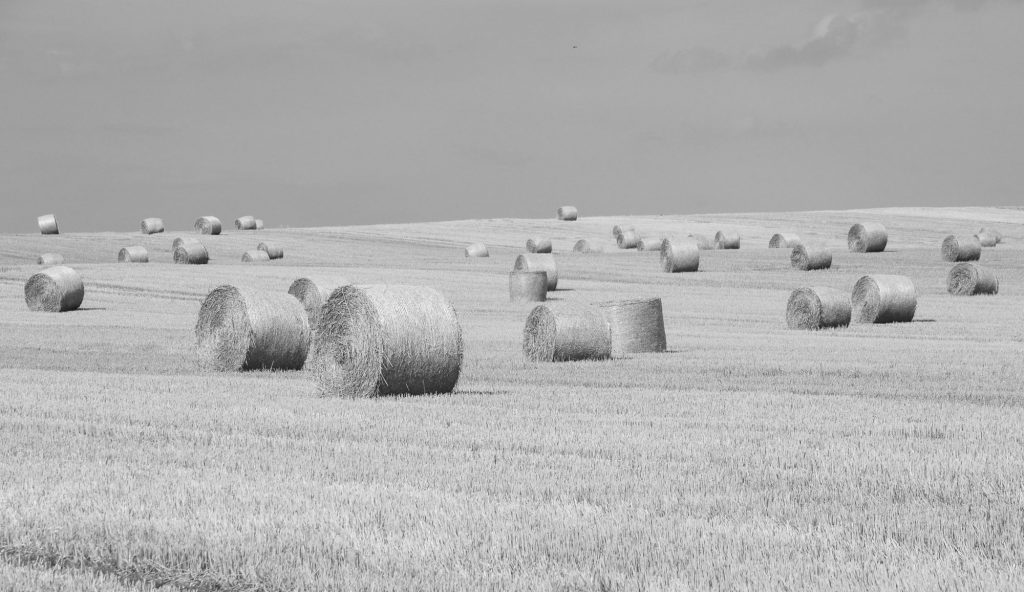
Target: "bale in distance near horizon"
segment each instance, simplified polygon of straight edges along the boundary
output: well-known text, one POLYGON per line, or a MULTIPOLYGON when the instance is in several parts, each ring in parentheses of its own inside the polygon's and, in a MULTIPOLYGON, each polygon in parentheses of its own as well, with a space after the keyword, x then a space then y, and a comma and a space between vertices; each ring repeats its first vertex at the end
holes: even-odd
POLYGON ((142 246, 129 246, 119 250, 117 259, 119 263, 149 263, 148 251, 142 246))
POLYGON ((250 263, 257 262, 268 262, 272 259, 266 251, 258 250, 249 250, 244 252, 241 258, 242 262, 250 263))
POLYGON ((722 231, 718 231, 715 236, 714 240, 715 248, 731 250, 740 249, 741 237, 739 233, 734 231, 728 232, 722 231))
POLYGON ((964 262, 953 266, 947 277, 947 289, 950 294, 960 296, 985 295, 996 295, 999 291, 999 282, 997 276, 990 270, 973 263, 964 262))
POLYGON ((558 271, 555 259, 552 254, 520 254, 515 261, 513 271, 542 271, 547 273, 547 287, 548 291, 553 291, 557 289, 558 279, 558 271))
POLYGON ((539 238, 535 237, 527 240, 526 245, 526 250, 530 253, 551 253, 553 248, 551 240, 546 238, 539 238))
POLYGON ((793 248, 790 258, 792 267, 798 270, 806 271, 828 269, 831 267, 833 258, 830 250, 826 247, 799 244, 793 248))
POLYGON ((59 234, 57 222, 53 214, 48 214, 37 217, 37 223, 42 235, 55 235, 59 234))
POLYGON ((37 265, 45 265, 52 266, 63 265, 64 261, 63 255, 56 253, 42 253, 37 258, 37 265))
POLYGON ((576 221, 578 217, 578 211, 576 207, 572 206, 563 206, 558 208, 557 213, 557 219, 563 221, 576 221))
POLYGON ((619 357, 623 355, 635 353, 664 352, 667 348, 663 317, 662 302, 660 298, 648 298, 600 302, 596 305, 602 312, 609 325, 612 343, 612 357, 619 357))
POLYGON ((513 270, 509 275, 509 288, 510 302, 516 303, 525 302, 544 302, 547 298, 547 274, 543 271, 519 271, 513 270))
POLYGON ((701 234, 689 234, 687 238, 694 240, 700 250, 715 250, 716 247, 714 241, 710 239, 706 236, 701 234))
POLYGON ((859 223, 853 225, 848 232, 848 247, 851 252, 865 253, 878 252, 884 251, 888 241, 887 231, 884 225, 877 223, 859 223))
POLYGON ((593 306, 576 304, 566 304, 554 306, 547 304, 536 306, 527 318, 523 334, 523 353, 528 360, 536 362, 554 362, 588 360, 604 360, 612 357, 612 343, 609 325, 601 310, 593 306))
POLYGON ((617 236, 616 241, 618 248, 623 249, 634 249, 638 246, 640 239, 639 235, 634 230, 626 230, 617 236))
POLYGON ((257 247, 257 250, 265 252, 269 257, 272 260, 280 259, 284 257, 284 253, 283 248, 273 243, 265 242, 260 242, 257 247))
POLYGON ((661 266, 663 271, 670 273, 698 271, 700 258, 698 245, 691 241, 672 241, 666 238, 662 243, 660 257, 661 266))
POLYGON ((776 233, 771 238, 769 242, 769 248, 794 248, 797 246, 803 244, 799 236, 794 234, 780 233, 776 233))
POLYGON ((912 322, 916 311, 917 301, 916 289, 910 277, 898 275, 886 275, 880 274, 864 276, 856 282, 852 295, 852 318, 854 322, 868 323, 912 322))
POLYGON ((238 217, 234 222, 235 226, 237 230, 257 230, 256 220, 253 216, 249 215, 238 217))
POLYGON ((850 324, 852 313, 852 306, 850 294, 844 291, 828 287, 805 287, 793 291, 787 303, 786 318, 789 329, 814 330, 828 328, 844 327, 850 324))
POLYGON ((466 246, 464 250, 465 257, 489 257, 489 249, 484 243, 473 243, 466 246))
POLYGON ((974 235, 977 236, 984 247, 993 247, 1001 243, 1003 239, 1002 235, 998 230, 991 228, 983 227, 974 235))
POLYGON ((297 299, 306 311, 311 329, 316 332, 321 320, 323 306, 333 291, 343 286, 352 285, 349 280, 340 276, 330 277, 304 277, 294 280, 288 289, 288 293, 297 299))
POLYGON ((941 247, 941 251, 943 259, 950 262, 975 261, 981 258, 982 245, 977 236, 972 236, 968 237, 962 236, 948 235, 942 242, 941 247))
POLYGON ((165 232, 164 224, 162 218, 150 217, 151 218, 146 218, 141 221, 141 232, 148 235, 165 232))
POLYGON ((199 366, 205 370, 230 371, 267 369, 284 370, 297 370, 303 367, 309 350, 311 335, 307 315, 300 302, 288 294, 223 285, 212 290, 203 300, 195 329, 198 345, 197 351, 199 366))
POLYGON ((463 356, 462 330, 455 310, 446 297, 432 288, 413 286, 346 286, 333 291, 324 306, 322 319, 314 340, 312 367, 320 394, 326 396, 365 397, 453 392, 459 378, 463 356))
POLYGON ((207 264, 209 261, 209 254, 205 246, 200 242, 196 240, 187 240, 173 249, 173 261, 177 264, 207 264))
POLYGON ((217 217, 211 216, 202 216, 195 221, 194 226, 195 231, 201 234, 210 235, 221 235, 222 227, 221 221, 217 217))
POLYGON ((79 309, 84 299, 84 284, 80 276, 74 269, 64 266, 56 266, 44 270, 32 275, 25 285, 24 290, 26 304, 30 310, 44 312, 64 312, 79 309))

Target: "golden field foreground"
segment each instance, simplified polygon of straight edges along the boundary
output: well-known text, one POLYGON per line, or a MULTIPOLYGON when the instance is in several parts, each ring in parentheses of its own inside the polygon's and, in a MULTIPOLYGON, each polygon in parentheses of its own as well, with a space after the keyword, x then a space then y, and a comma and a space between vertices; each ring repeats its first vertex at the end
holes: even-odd
POLYGON ((1019 590, 1024 576, 1024 210, 960 208, 697 216, 583 218, 578 221, 505 220, 237 232, 202 238, 212 252, 210 266, 171 265, 170 242, 178 233, 142 237, 139 232, 0 236, 0 590, 231 590, 718 590, 1019 590), (466 338, 462 377, 454 395, 355 400, 320 398, 308 372, 198 373, 193 330, 202 296, 225 283, 283 291, 297 277, 328 274, 359 282, 434 286, 453 300, 466 338), (663 300, 669 352, 602 362, 535 364, 523 360, 522 327, 531 306, 508 304, 508 270, 530 236, 552 237, 561 276, 551 301, 591 301, 659 295, 663 300), (848 289, 866 273, 897 273, 912 276, 919 294, 915 322, 803 333, 786 329, 785 308, 791 290, 808 284, 848 289), (657 254, 614 250, 611 226, 633 224, 644 236, 735 229, 744 236, 740 251, 702 251, 698 274, 661 273, 657 254), (946 234, 972 234, 983 225, 998 228, 1006 240, 983 253, 980 264, 996 270, 1001 283, 997 297, 948 296, 939 245, 946 234), (66 314, 30 313, 22 289, 43 251, 61 252, 86 281, 84 309, 66 314), (774 232, 790 232, 834 247, 830 271, 792 271, 787 250, 766 248, 774 232), (846 251, 846 232, 854 222, 883 221, 890 233, 886 253, 854 254, 846 251), (244 266, 238 258, 264 239, 284 247, 284 260, 244 266), (150 249, 150 264, 116 264, 117 249, 136 243, 150 249), (579 237, 603 242, 604 254, 566 254, 579 237), (489 244, 490 259, 466 259, 461 249, 473 240, 489 244))

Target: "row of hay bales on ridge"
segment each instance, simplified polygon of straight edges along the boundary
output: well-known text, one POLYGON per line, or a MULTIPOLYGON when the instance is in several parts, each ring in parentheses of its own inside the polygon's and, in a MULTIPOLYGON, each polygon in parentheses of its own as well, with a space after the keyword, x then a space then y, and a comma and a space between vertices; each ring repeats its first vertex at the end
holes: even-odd
MULTIPOLYGON (((214 216, 202 216, 195 221, 194 229, 201 234, 218 235, 222 233, 222 225, 220 219, 214 216)), ((37 222, 41 235, 56 235, 60 233, 55 215, 47 214, 37 217, 37 222)), ((236 219, 234 223, 237 230, 264 230, 264 220, 249 215, 245 215, 236 219)), ((149 217, 143 219, 140 224, 142 233, 148 235, 165 232, 165 226, 163 220, 157 217, 149 217)))

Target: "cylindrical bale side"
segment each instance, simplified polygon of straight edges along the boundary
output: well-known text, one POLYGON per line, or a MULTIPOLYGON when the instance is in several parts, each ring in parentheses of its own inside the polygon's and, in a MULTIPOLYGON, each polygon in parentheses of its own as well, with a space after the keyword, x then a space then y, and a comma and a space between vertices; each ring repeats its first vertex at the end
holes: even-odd
POLYGON ((728 232, 724 231, 718 231, 715 236, 714 243, 716 249, 727 249, 734 250, 740 248, 741 238, 739 233, 732 231, 728 232))
POLYGON ((634 226, 620 225, 614 225, 612 229, 612 233, 613 237, 617 239, 625 232, 634 232, 635 230, 634 226))
POLYGON ((315 331, 319 326, 322 317, 323 307, 332 292, 337 289, 352 284, 346 278, 338 276, 336 277, 305 277, 297 279, 289 286, 288 293, 295 297, 303 306, 307 313, 311 329, 315 331))
POLYGON ((256 219, 252 216, 247 216, 241 216, 234 221, 237 230, 257 230, 256 219))
POLYGON ((84 284, 79 274, 70 267, 56 266, 44 270, 32 275, 25 285, 24 291, 26 304, 30 310, 46 312, 62 312, 75 310, 80 307, 84 299, 84 284))
POLYGON ((123 263, 148 263, 149 261, 148 252, 145 247, 138 245, 121 248, 118 253, 118 262, 123 263))
POLYGON ((547 276, 546 272, 540 271, 512 271, 509 275, 509 285, 510 301, 514 303, 525 302, 542 302, 546 301, 547 291, 547 276))
POLYGON ((663 244, 666 239, 662 237, 657 238, 640 238, 636 247, 638 251, 660 252, 663 244))
POLYGON ((667 349, 661 298, 651 298, 602 302, 597 304, 603 313, 610 327, 612 343, 612 357, 618 357, 634 353, 655 352, 663 352, 667 349))
POLYGON ((941 247, 941 251, 943 259, 950 262, 975 261, 981 258, 982 245, 978 237, 974 236, 969 237, 963 236, 948 235, 942 242, 941 247))
POLYGON ((250 263, 255 262, 267 262, 271 260, 270 255, 265 251, 256 249, 258 250, 249 250, 244 252, 241 258, 242 262, 250 263))
POLYGON ((991 270, 972 263, 959 263, 950 270, 947 279, 947 289, 950 294, 967 296, 976 295, 997 295, 999 290, 999 282, 997 277, 991 270))
POLYGON ((713 250, 716 248, 715 243, 713 240, 706 236, 701 234, 689 234, 687 238, 694 240, 700 250, 713 250))
POLYGON ((484 243, 473 243, 465 247, 465 257, 489 257, 489 249, 484 243))
POLYGON ((794 234, 780 233, 776 233, 771 238, 769 242, 769 248, 793 248, 803 243, 799 236, 794 234))
POLYGON ((552 243, 550 239, 544 238, 529 238, 526 243, 526 248, 529 253, 552 253, 552 243))
POLYGON ((55 216, 51 214, 40 216, 37 219, 38 226, 42 235, 55 235, 60 234, 55 216))
POLYGON ((791 264, 794 269, 806 271, 813 270, 830 269, 832 262, 832 253, 827 247, 815 246, 809 246, 801 244, 794 247, 791 254, 791 264))
POLYGON ((573 221, 577 220, 578 216, 578 211, 576 207, 572 206, 563 206, 558 208, 557 212, 557 216, 558 220, 567 221, 573 221))
POLYGON ((515 259, 513 271, 544 271, 547 275, 547 287, 548 291, 553 291, 557 289, 558 277, 558 271, 556 262, 554 256, 550 254, 521 254, 515 259))
POLYGON ((636 249, 640 240, 640 236, 634 231, 628 230, 622 232, 617 238, 616 240, 618 248, 623 249, 636 249))
POLYGON ((852 295, 852 318, 857 323, 876 323, 911 322, 916 311, 917 301, 916 289, 911 279, 905 276, 893 275, 871 275, 863 277, 855 284, 852 295))
POLYGON ((886 228, 882 224, 876 223, 860 223, 852 225, 848 233, 848 247, 851 252, 867 253, 870 252, 880 252, 884 251, 888 240, 886 228))
POLYGON ((173 249, 173 259, 175 264, 207 264, 209 261, 209 254, 206 248, 201 242, 195 241, 186 241, 173 249))
POLYGON ((827 328, 844 327, 850 324, 852 312, 852 305, 850 296, 847 292, 827 287, 805 287, 793 291, 788 301, 786 315, 787 325, 791 329, 813 330, 827 328))
POLYGON ((218 217, 211 216, 202 216, 195 221, 194 226, 195 231, 201 234, 210 235, 219 235, 222 230, 222 224, 218 217))
POLYGON ((43 253, 38 256, 37 260, 37 264, 51 266, 63 265, 64 261, 63 255, 56 253, 43 253))
POLYGON ((535 307, 526 320, 523 337, 523 352, 528 360, 536 362, 553 362, 609 359, 612 354, 612 346, 610 328, 600 309, 589 305, 569 304, 554 306, 546 304, 535 307))
POLYGON ((694 242, 690 241, 672 241, 667 239, 662 242, 660 260, 663 271, 670 273, 685 272, 693 272, 698 271, 700 258, 698 245, 694 242))
POLYGON ((262 242, 257 245, 257 250, 267 253, 270 259, 274 260, 284 258, 284 253, 283 248, 273 243, 266 242, 262 242))
POLYGON ((160 218, 150 217, 152 218, 146 218, 141 221, 141 232, 148 235, 152 234, 161 233, 165 231, 163 220, 160 218))

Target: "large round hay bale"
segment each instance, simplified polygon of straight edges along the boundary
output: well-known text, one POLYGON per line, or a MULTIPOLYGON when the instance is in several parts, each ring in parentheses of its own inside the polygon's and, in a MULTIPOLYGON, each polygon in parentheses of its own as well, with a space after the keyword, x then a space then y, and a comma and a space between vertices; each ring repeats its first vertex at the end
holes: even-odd
POLYGON ((640 236, 635 231, 627 230, 618 235, 616 240, 618 248, 623 249, 636 249, 640 240, 640 236))
POLYGON ((805 287, 793 291, 788 301, 786 315, 787 324, 790 329, 808 329, 812 330, 825 328, 844 327, 850 324, 852 312, 852 305, 850 296, 847 292, 827 287, 805 287))
POLYGON ((254 230, 263 230, 264 228, 264 221, 261 219, 255 219, 254 224, 255 222, 255 226, 254 230))
POLYGON ((607 321, 599 308, 587 305, 545 305, 537 305, 526 319, 523 336, 523 352, 528 360, 536 362, 554 362, 584 360, 597 360, 610 359, 612 352, 611 332, 607 321))
POLYGON ((979 239, 975 236, 968 237, 964 236, 959 237, 954 235, 949 235, 942 241, 941 250, 943 259, 950 262, 975 261, 981 258, 982 245, 979 239))
POLYGON ((976 234, 976 235, 985 247, 993 247, 1002 242, 1003 238, 1001 233, 997 230, 992 228, 982 227, 976 234))
POLYGON ((529 238, 526 243, 526 248, 529 253, 552 253, 552 243, 550 239, 544 238, 529 238))
POLYGON ((62 312, 76 310, 81 306, 84 298, 84 284, 78 273, 70 267, 60 266, 55 266, 39 272, 31 276, 24 288, 26 304, 31 311, 62 312))
POLYGON ((284 254, 283 248, 273 243, 264 242, 260 242, 257 247, 257 250, 265 252, 271 260, 274 260, 283 258, 284 254))
POLYGON ((609 325, 612 343, 612 356, 617 357, 631 353, 662 352, 666 350, 666 338, 663 319, 662 302, 660 298, 600 302, 597 305, 603 313, 609 325))
POLYGON ((350 397, 368 397, 381 395, 439 393, 451 392, 459 379, 463 355, 462 331, 455 309, 444 295, 430 288, 406 286, 345 286, 334 291, 324 306, 322 320, 314 339, 314 371, 321 394, 350 397))
POLYGON ((201 242, 192 240, 187 240, 173 249, 173 261, 177 264, 207 264, 209 261, 209 254, 206 248, 201 242))
POLYGON ((793 248, 791 255, 791 264, 793 268, 804 271, 826 269, 830 268, 832 263, 832 253, 828 248, 819 246, 813 247, 801 244, 793 248))
POLYGON ((802 242, 799 236, 794 234, 776 233, 771 238, 769 242, 769 248, 793 248, 802 244, 802 242))
POLYGON ((557 216, 558 220, 567 221, 573 221, 577 220, 578 216, 578 211, 576 207, 572 206, 563 206, 558 208, 557 212, 557 216))
POLYGON ((619 225, 614 225, 612 229, 612 234, 614 238, 618 239, 624 232, 628 232, 635 231, 635 228, 633 226, 619 225))
POLYGON ((55 216, 51 214, 40 216, 37 219, 38 226, 42 235, 53 235, 60 234, 55 216))
POLYGON ((489 251, 486 245, 482 243, 473 243, 465 247, 465 257, 489 257, 489 251))
POLYGON ((290 295, 276 292, 260 291, 226 285, 214 289, 203 299, 195 329, 198 342, 199 365, 204 369, 222 371, 254 370, 258 369, 297 370, 303 368, 310 346, 311 334, 306 313, 301 304, 290 295))
POLYGON ((580 253, 589 253, 600 252, 601 249, 592 245, 587 239, 580 239, 574 244, 573 248, 573 252, 580 253))
POLYGON ((690 241, 673 241, 666 239, 662 242, 660 260, 663 271, 670 273, 685 272, 693 272, 698 271, 700 258, 698 245, 694 242, 690 241))
POLYGON ((311 329, 316 331, 319 326, 322 317, 323 307, 332 292, 337 289, 351 284, 348 280, 342 277, 318 278, 305 277, 294 280, 287 291, 300 302, 306 311, 311 329))
POLYGON ((63 255, 56 253, 43 253, 38 256, 37 260, 37 264, 51 266, 63 265, 64 259, 63 255))
POLYGON ((152 217, 150 218, 146 218, 141 221, 141 232, 148 235, 152 234, 161 233, 165 230, 163 221, 159 218, 152 217))
POLYGON ((237 230, 256 230, 256 219, 252 216, 242 216, 238 218, 234 221, 237 230))
POLYGON ((991 295, 999 294, 999 281, 995 274, 990 270, 973 263, 959 263, 950 270, 947 279, 947 288, 949 293, 953 295, 978 295, 982 294, 991 295))
POLYGON ((509 275, 509 285, 510 301, 514 303, 525 302, 542 302, 546 301, 547 291, 547 276, 546 272, 540 271, 512 271, 509 275))
POLYGON ((741 238, 740 233, 733 231, 728 232, 724 231, 718 231, 715 236, 714 243, 716 249, 725 249, 734 250, 740 248, 741 238))
POLYGON ((219 235, 222 230, 222 226, 221 222, 217 217, 211 216, 204 216, 197 219, 194 224, 195 231, 201 234, 210 235, 219 235))
POLYGON ((266 262, 271 260, 270 255, 265 251, 256 249, 258 250, 249 250, 244 252, 241 258, 242 262, 250 263, 255 262, 266 262))
POLYGON ((882 224, 876 223, 861 223, 852 225, 849 231, 848 236, 848 247, 851 252, 867 253, 870 252, 883 252, 887 244, 887 230, 882 224))
POLYGON ((136 245, 123 248, 118 252, 118 262, 123 263, 148 263, 149 261, 148 252, 145 247, 136 245))
POLYGON ((912 322, 916 310, 917 300, 916 289, 911 279, 905 276, 895 275, 869 275, 859 279, 854 287, 852 295, 852 317, 855 322, 866 323, 912 322))
POLYGON ((513 271, 542 271, 547 273, 547 288, 550 292, 556 290, 558 281, 558 271, 556 262, 554 256, 550 254, 520 254, 515 261, 513 271))
POLYGON ((708 237, 704 235, 700 234, 689 234, 688 238, 692 239, 698 246, 699 250, 714 250, 716 247, 715 242, 708 237))

